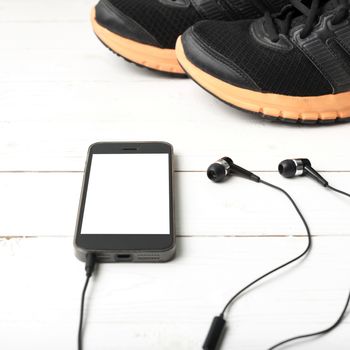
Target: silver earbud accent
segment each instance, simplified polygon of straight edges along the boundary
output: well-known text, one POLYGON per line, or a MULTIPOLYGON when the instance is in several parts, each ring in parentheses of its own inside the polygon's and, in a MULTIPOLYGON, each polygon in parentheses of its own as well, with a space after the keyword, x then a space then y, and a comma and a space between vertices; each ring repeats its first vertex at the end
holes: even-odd
POLYGON ((294 162, 296 167, 296 172, 295 176, 299 176, 303 175, 304 171, 304 165, 302 160, 300 159, 293 159, 294 162))

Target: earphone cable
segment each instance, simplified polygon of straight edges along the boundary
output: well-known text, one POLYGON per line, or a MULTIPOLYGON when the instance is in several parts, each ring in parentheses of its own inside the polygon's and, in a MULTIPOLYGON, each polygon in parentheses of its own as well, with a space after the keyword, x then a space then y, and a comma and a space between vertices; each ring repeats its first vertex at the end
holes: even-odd
POLYGON ((78 340, 78 350, 82 350, 83 349, 82 342, 82 331, 84 312, 85 296, 89 281, 91 276, 87 276, 86 279, 82 294, 81 298, 80 317, 79 323, 78 340))
MULTIPOLYGON (((223 157, 208 167, 207 174, 209 179, 215 182, 222 182, 227 176, 238 175, 252 181, 263 184, 276 190, 281 192, 286 196, 293 206, 304 225, 307 233, 308 242, 306 248, 299 255, 259 277, 247 285, 235 294, 227 303, 219 316, 214 317, 203 346, 203 350, 211 350, 216 349, 222 338, 226 322, 225 318, 225 314, 235 301, 250 288, 269 276, 280 270, 305 257, 310 251, 312 247, 312 236, 307 222, 304 216, 294 200, 285 190, 268 182, 264 181, 259 177, 243 168, 240 167, 233 163, 232 159, 227 157, 223 157)), ((329 185, 328 181, 321 176, 317 171, 312 168, 311 163, 308 159, 288 159, 280 163, 279 170, 280 174, 287 178, 291 178, 297 176, 308 175, 312 177, 324 187, 345 196, 350 197, 350 194, 333 187, 329 185)), ((268 350, 276 349, 279 346, 297 339, 309 337, 330 332, 339 325, 344 318, 345 314, 350 302, 350 293, 345 306, 341 315, 335 323, 330 327, 320 332, 300 336, 289 339, 279 343, 268 350)))
MULTIPOLYGON (((350 303, 350 294, 349 292, 348 297, 345 306, 340 316, 333 325, 321 331, 293 337, 283 341, 269 348, 268 350, 273 350, 281 346, 294 341, 301 339, 324 335, 330 332, 334 329, 341 323, 345 316, 345 315, 350 303)), ((328 184, 325 187, 333 191, 348 197, 350 197, 350 194, 344 191, 338 189, 328 184)))
POLYGON ((328 185, 329 186, 325 186, 329 189, 333 191, 348 197, 350 197, 350 193, 348 193, 344 191, 338 189, 332 186, 328 185))
POLYGON ((345 306, 340 316, 335 323, 331 326, 321 331, 313 333, 297 336, 283 341, 269 348, 268 350, 273 350, 281 346, 294 341, 297 340, 311 337, 323 335, 330 332, 334 329, 341 323, 344 318, 350 302, 350 294, 349 292, 348 297, 345 306))
POLYGON ((220 316, 223 317, 225 313, 234 301, 242 294, 251 287, 267 277, 278 271, 299 260, 305 256, 311 250, 312 244, 312 239, 311 232, 309 228, 308 224, 304 216, 294 200, 290 195, 290 194, 283 189, 277 186, 263 180, 260 180, 260 183, 279 191, 283 193, 289 200, 292 204, 303 223, 307 233, 308 241, 307 246, 301 254, 285 263, 261 276, 250 283, 233 296, 227 303, 224 308, 220 316))
POLYGON ((86 279, 82 293, 81 298, 80 315, 78 333, 78 350, 83 350, 83 344, 82 340, 83 336, 83 325, 84 313, 85 297, 88 285, 93 272, 95 267, 96 259, 95 255, 92 253, 88 253, 86 256, 86 262, 85 267, 86 275, 86 279))

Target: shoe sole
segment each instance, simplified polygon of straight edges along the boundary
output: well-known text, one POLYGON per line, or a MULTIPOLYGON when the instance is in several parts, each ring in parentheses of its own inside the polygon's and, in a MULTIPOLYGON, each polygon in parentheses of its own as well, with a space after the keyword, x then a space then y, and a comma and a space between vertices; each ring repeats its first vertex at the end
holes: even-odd
POLYGON ((94 32, 104 45, 118 55, 124 58, 128 61, 149 69, 172 74, 177 75, 184 75, 185 73, 177 61, 176 54, 174 49, 163 49, 140 43, 136 41, 128 39, 110 31, 99 24, 96 20, 96 12, 94 7, 91 12, 91 20, 94 32))
POLYGON ((325 124, 345 121, 349 121, 350 115, 350 92, 312 97, 297 97, 267 93, 262 93, 237 87, 214 77, 199 68, 188 60, 184 51, 180 35, 177 41, 176 46, 176 54, 181 66, 188 75, 198 84, 207 91, 224 102, 234 107, 256 113, 269 119, 278 120, 288 122, 307 124, 325 124))

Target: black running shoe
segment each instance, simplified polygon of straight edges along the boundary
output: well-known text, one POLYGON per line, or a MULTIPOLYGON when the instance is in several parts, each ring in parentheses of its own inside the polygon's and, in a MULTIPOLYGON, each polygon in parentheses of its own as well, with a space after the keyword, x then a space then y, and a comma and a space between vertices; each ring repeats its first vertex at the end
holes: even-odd
POLYGON ((101 0, 92 11, 92 25, 97 36, 106 46, 119 55, 139 65, 161 71, 180 74, 184 73, 178 63, 175 53, 175 43, 179 35, 192 25, 203 19, 230 20, 235 20, 261 17, 265 11, 278 12, 289 0, 101 0))
POLYGON ((259 20, 230 22, 206 21, 196 24, 185 32, 177 42, 177 56, 183 68, 193 80, 213 95, 233 106, 283 120, 304 123, 331 122, 348 119, 350 114, 350 0, 310 0, 306 1, 291 0, 291 5, 285 7, 279 15, 272 16, 267 14, 259 20))

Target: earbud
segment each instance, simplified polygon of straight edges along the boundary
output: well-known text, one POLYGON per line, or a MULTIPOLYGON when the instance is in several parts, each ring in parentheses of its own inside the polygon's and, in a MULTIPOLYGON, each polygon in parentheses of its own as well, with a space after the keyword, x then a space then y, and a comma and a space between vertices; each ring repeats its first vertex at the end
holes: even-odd
POLYGON ((230 170, 233 166, 234 164, 232 160, 228 157, 224 157, 209 166, 207 171, 207 175, 209 179, 215 182, 220 182, 224 181, 226 177, 230 175, 230 170))
POLYGON ((282 161, 279 165, 278 169, 280 174, 285 177, 288 178, 292 178, 296 176, 301 176, 306 174, 305 171, 305 167, 311 167, 311 162, 307 159, 289 159, 282 161))
POLYGON ((245 169, 235 164, 234 163, 231 158, 227 157, 223 157, 211 165, 209 167, 207 171, 207 175, 209 179, 215 182, 221 182, 225 180, 229 176, 237 175, 246 178, 255 182, 260 182, 260 177, 245 169))
POLYGON ((328 183, 314 168, 313 170, 311 163, 309 159, 288 159, 281 162, 278 167, 279 173, 283 176, 287 178, 292 178, 296 176, 310 176, 322 185, 322 186, 327 187, 328 183))

